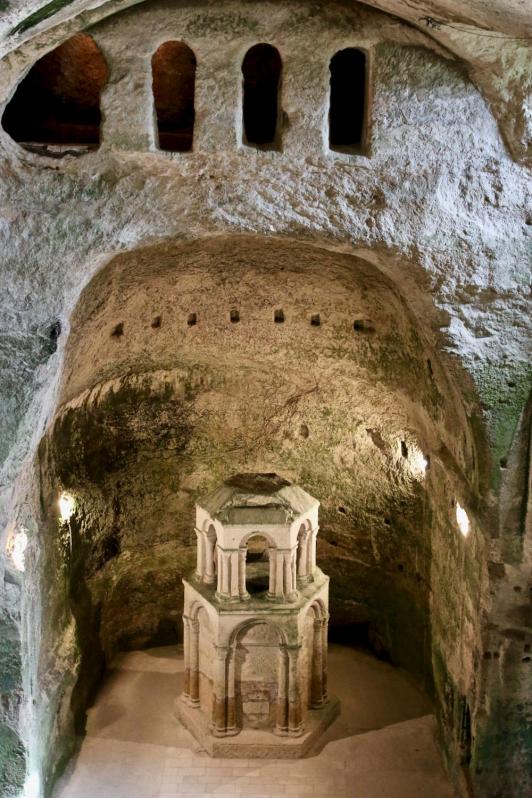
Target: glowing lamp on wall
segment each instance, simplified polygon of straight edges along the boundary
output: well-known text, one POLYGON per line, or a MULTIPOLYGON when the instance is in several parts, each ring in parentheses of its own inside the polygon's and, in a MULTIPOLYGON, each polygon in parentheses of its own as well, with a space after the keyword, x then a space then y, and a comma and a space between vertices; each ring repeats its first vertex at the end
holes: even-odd
POLYGON ((411 473, 416 478, 424 478, 429 464, 428 460, 423 453, 417 446, 414 445, 408 448, 408 461, 411 473))
POLYGON ((21 572, 25 572, 25 553, 28 543, 28 538, 26 530, 22 529, 14 533, 13 533, 9 539, 7 546, 7 553, 16 569, 21 572))
POLYGON ((58 500, 59 508, 60 518, 63 523, 68 522, 73 514, 75 510, 75 503, 74 499, 70 494, 66 493, 62 493, 58 500))
POLYGON ((424 474, 428 467, 428 461, 422 452, 418 451, 414 453, 413 461, 415 467, 419 471, 424 474))
POLYGON ((38 774, 33 774, 27 778, 24 788, 23 798, 38 798, 41 794, 40 779, 38 774))
POLYGON ((468 536, 470 529, 470 523, 468 515, 464 508, 457 502, 456 505, 456 520, 461 533, 464 537, 468 536))

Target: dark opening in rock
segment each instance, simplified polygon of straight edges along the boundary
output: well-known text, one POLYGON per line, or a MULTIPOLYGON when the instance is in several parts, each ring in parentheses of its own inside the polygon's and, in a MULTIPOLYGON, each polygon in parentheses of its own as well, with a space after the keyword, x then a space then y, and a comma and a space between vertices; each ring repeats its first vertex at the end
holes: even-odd
POLYGON ((277 323, 283 323, 285 320, 284 311, 281 309, 276 309, 274 313, 274 321, 277 323))
POLYGON ((61 324, 59 320, 56 320, 51 326, 49 332, 49 336, 51 341, 57 342, 58 339, 61 333, 61 324))
POLYGON ((281 78, 282 66, 281 58, 276 48, 268 44, 257 44, 248 50, 242 64, 243 80, 243 115, 244 143, 257 146, 274 146, 278 144, 279 112, 279 90, 281 78))
POLYGON ((152 321, 151 326, 153 329, 157 329, 161 327, 162 321, 162 320, 161 316, 156 316, 152 321))
POLYGON ((188 326, 193 326, 197 324, 197 314, 195 313, 191 313, 188 315, 187 322, 188 326))
POLYGON ((111 336, 116 337, 121 337, 124 333, 124 323, 120 321, 113 329, 111 333, 111 336))
POLYGON ((238 323, 240 320, 240 315, 238 310, 234 309, 233 308, 230 312, 230 321, 233 323, 238 323))
POLYGON ((331 60, 330 69, 329 145, 331 149, 348 150, 358 150, 363 143, 366 95, 366 57, 363 52, 354 48, 348 48, 336 53, 331 60))
POLYGON ((58 155, 68 152, 69 148, 82 146, 84 150, 97 148, 100 143, 100 95, 107 81, 108 74, 107 65, 97 45, 89 35, 81 33, 74 36, 38 60, 21 82, 3 114, 2 125, 8 134, 27 149, 58 155))
POLYGON ((311 317, 311 322, 310 322, 312 326, 320 326, 321 324, 320 314, 313 314, 311 317))
POLYGON ((353 329, 357 332, 371 333, 375 332, 375 328, 371 321, 364 319, 356 319, 353 324, 353 329))
POLYGON ((192 150, 195 113, 194 105, 196 58, 192 50, 184 42, 170 41, 161 45, 152 57, 152 84, 158 136, 158 145, 161 150, 184 152, 192 150))
POLYGON ((466 700, 462 698, 460 699, 461 709, 460 736, 461 760, 463 764, 469 764, 471 757, 471 745, 472 741, 471 720, 470 710, 466 700))

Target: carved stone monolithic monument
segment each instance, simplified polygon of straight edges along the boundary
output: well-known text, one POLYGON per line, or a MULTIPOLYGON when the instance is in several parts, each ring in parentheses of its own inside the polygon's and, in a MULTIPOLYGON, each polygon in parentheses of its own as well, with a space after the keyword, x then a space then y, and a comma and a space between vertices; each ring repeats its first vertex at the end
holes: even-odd
POLYGON ((184 619, 185 689, 176 704, 178 717, 211 755, 297 757, 304 755, 338 714, 339 702, 327 693, 328 577, 315 565, 319 502, 299 487, 274 474, 240 474, 231 478, 196 503, 197 568, 191 580, 184 580, 184 619))

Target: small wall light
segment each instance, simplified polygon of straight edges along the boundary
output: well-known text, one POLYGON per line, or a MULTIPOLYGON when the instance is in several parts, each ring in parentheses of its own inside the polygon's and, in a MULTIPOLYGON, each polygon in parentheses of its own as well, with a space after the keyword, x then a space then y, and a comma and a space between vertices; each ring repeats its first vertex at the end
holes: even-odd
POLYGON ((470 523, 468 515, 464 508, 457 502, 456 505, 456 520, 461 533, 464 537, 468 536, 470 529, 470 523))
POLYGON ((428 461, 424 455, 421 451, 418 450, 413 453, 413 464, 415 468, 424 474, 426 472, 428 465, 428 461))
POLYGON ((61 521, 64 523, 69 521, 75 510, 75 503, 74 499, 70 494, 66 493, 62 493, 59 498, 58 502, 61 521))
POLYGON ((38 798, 41 794, 40 779, 38 774, 34 773, 28 777, 24 786, 23 798, 38 798))
POLYGON ((424 478, 429 465, 429 461, 418 447, 417 445, 413 444, 406 445, 404 441, 401 441, 401 452, 403 457, 407 457, 408 465, 413 476, 420 478, 424 478))
POLYGON ((26 530, 22 529, 15 532, 10 536, 6 549, 8 555, 11 559, 16 569, 21 572, 25 572, 25 553, 28 543, 28 538, 26 530))

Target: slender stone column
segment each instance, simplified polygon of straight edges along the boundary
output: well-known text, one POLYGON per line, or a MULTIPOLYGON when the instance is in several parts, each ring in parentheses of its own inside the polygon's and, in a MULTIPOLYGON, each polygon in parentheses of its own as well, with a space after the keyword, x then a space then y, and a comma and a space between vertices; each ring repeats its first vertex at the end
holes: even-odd
POLYGON ((226 734, 235 734, 239 731, 236 725, 235 683, 235 663, 236 651, 234 647, 228 649, 227 660, 227 676, 226 699, 226 734))
POLYGON ((284 596, 286 601, 293 601, 297 599, 297 592, 295 582, 295 576, 294 563, 295 551, 284 551, 284 596))
POLYGON ((227 646, 216 646, 215 649, 216 654, 214 666, 213 693, 212 718, 212 733, 216 736, 224 736, 227 732, 227 681, 226 677, 228 648, 227 646))
POLYGON ((276 562, 275 593, 276 598, 284 598, 284 551, 277 549, 276 552, 276 562))
POLYGON ((293 590, 296 591, 297 587, 297 547, 292 550, 291 557, 291 569, 292 573, 291 578, 293 590))
POLYGON ((215 580, 214 569, 214 561, 216 542, 216 537, 206 534, 205 537, 205 561, 203 581, 206 583, 212 584, 215 580))
POLYGON ((313 641, 312 662, 311 677, 310 704, 311 708, 319 708, 323 706, 325 699, 323 685, 324 668, 323 657, 323 618, 315 618, 313 624, 313 641))
POLYGON ((221 548, 218 545, 216 549, 217 559, 217 594, 221 595, 223 591, 223 553, 221 548))
POLYGON ((277 680, 277 696, 275 733, 279 735, 288 735, 288 657, 285 645, 280 645, 279 650, 277 680))
POLYGON ((288 599, 292 592, 292 578, 290 554, 286 552, 284 554, 284 586, 285 598, 288 599))
POLYGON ((226 602, 232 600, 238 600, 238 551, 225 550, 218 548, 218 576, 216 596, 219 601, 226 602))
POLYGON ((308 571, 309 577, 312 577, 316 568, 316 544, 318 529, 316 528, 315 530, 311 530, 310 534, 309 557, 309 562, 308 571))
POLYGON ((276 592, 276 574, 277 568, 276 551, 277 551, 275 547, 269 547, 268 551, 269 561, 269 581, 268 598, 275 598, 276 592))
POLYGON ((198 529, 195 529, 196 534, 197 538, 197 559, 196 570, 195 574, 197 579, 202 580, 204 575, 205 568, 204 547, 204 535, 202 531, 198 529))
POLYGON ((325 704, 328 700, 328 675, 327 671, 328 653, 328 625, 329 615, 327 614, 322 620, 322 664, 323 668, 322 681, 322 687, 323 701, 325 704))
POLYGON ((299 666, 298 668, 300 646, 287 647, 288 657, 288 734, 291 736, 299 736, 303 730, 302 722, 301 701, 299 686, 299 666))
POLYGON ((189 664, 189 702, 195 706, 199 706, 199 681, 200 677, 199 668, 199 621, 190 619, 189 624, 190 631, 189 636, 189 647, 190 651, 189 664))
POLYGON ((183 618, 183 639, 184 661, 184 686, 183 693, 186 699, 190 700, 190 618, 184 615, 183 618))
POLYGON ((223 571, 222 572, 222 592, 225 596, 229 597, 230 593, 230 571, 231 555, 229 552, 223 551, 222 554, 223 571))
POLYGON ((245 600, 249 599, 249 594, 246 587, 246 573, 247 551, 247 547, 243 547, 239 549, 238 556, 238 592, 240 600, 245 600))
POLYGON ((230 567, 230 594, 231 598, 236 599, 239 597, 240 567, 240 554, 239 550, 232 550, 229 555, 230 567))

